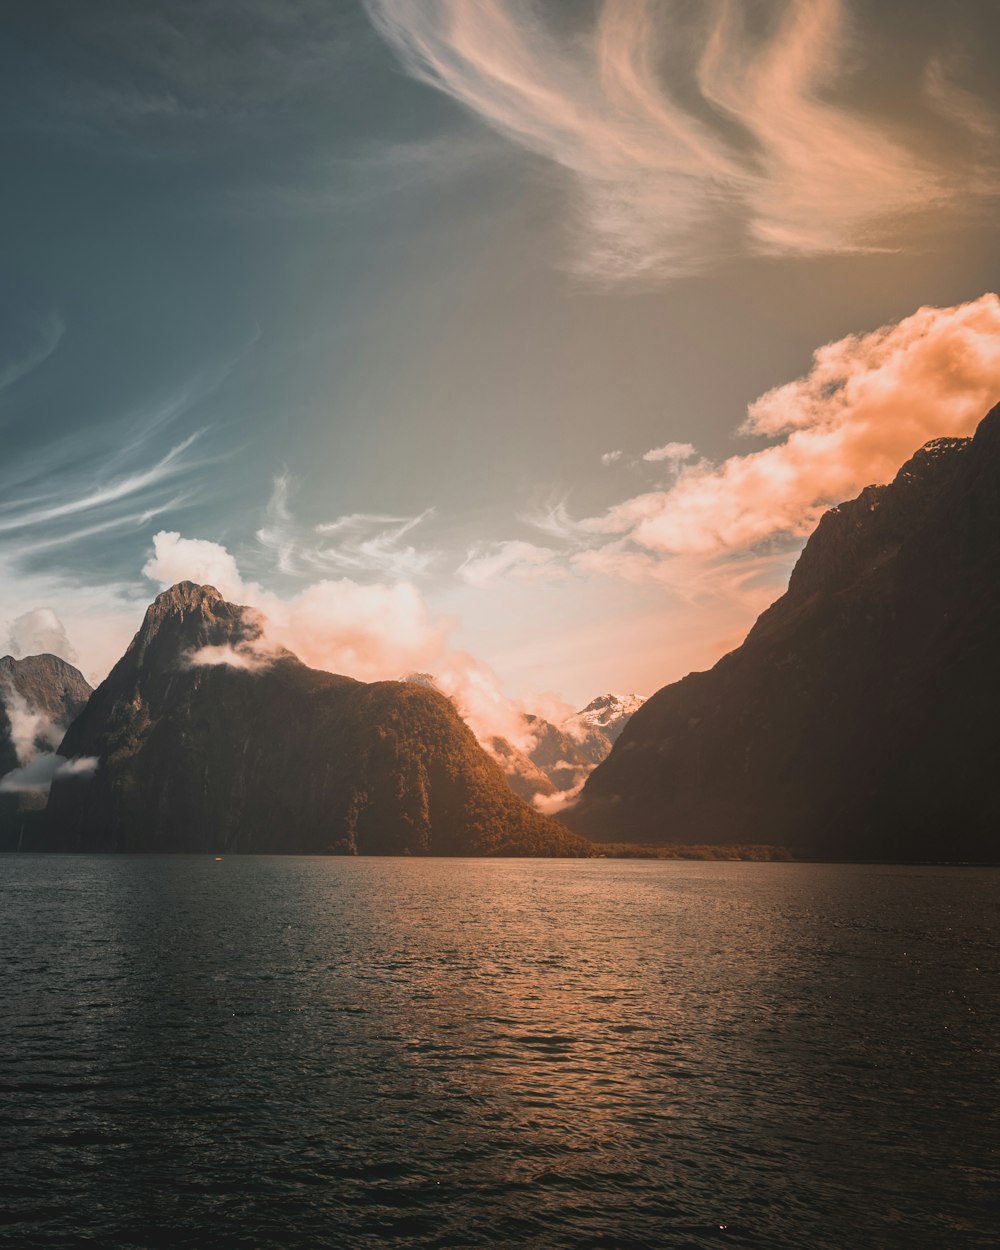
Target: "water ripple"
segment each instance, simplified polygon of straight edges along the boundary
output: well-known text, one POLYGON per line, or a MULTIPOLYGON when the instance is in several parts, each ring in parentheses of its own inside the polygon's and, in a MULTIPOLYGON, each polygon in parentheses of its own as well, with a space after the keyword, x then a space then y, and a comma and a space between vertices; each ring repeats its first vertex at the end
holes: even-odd
POLYGON ((1 1245, 37 1250, 277 1250, 319 1247, 670 1248, 758 1247, 762 1250, 984 1250, 997 1244, 1000 873, 994 870, 600 861, 557 862, 4 856, 0 861, 3 1009, 0 1013, 1 1245))

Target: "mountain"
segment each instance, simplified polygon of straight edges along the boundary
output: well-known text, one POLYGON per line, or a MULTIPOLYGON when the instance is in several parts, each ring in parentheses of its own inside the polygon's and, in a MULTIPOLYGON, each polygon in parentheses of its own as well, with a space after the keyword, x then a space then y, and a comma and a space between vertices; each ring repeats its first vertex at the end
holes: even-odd
MULTIPOLYGON (((518 746, 497 734, 481 740, 485 749, 500 765, 513 791, 528 801, 567 794, 579 788, 592 768, 606 757, 629 717, 645 701, 641 696, 608 694, 599 697, 558 726, 536 714, 521 714, 519 739, 524 745, 518 746)), ((436 690, 440 689, 433 675, 414 671, 401 680, 436 690)))
POLYGON ((938 439, 917 452, 889 486, 874 486, 823 516, 792 573, 787 593, 762 614, 743 644, 707 672, 695 673, 659 691, 633 715, 610 755, 589 777, 578 806, 563 817, 572 828, 601 840, 659 843, 777 843, 829 858, 912 860, 997 860, 1000 856, 1000 794, 994 728, 1000 688, 1000 405, 983 420, 973 439, 938 439))
POLYGON ((84 707, 91 693, 90 685, 76 668, 55 655, 43 654, 18 660, 9 655, 0 658, 0 849, 11 849, 20 843, 25 824, 24 815, 44 808, 47 784, 35 786, 19 770, 41 754, 54 752, 71 721, 84 707))
POLYGON ((98 770, 89 779, 57 778, 51 789, 44 845, 59 850, 422 854, 587 855, 593 848, 518 799, 445 697, 427 687, 392 681, 367 684, 307 667, 288 651, 262 651, 260 621, 251 610, 226 602, 215 588, 184 582, 158 596, 127 651, 69 729, 59 749, 62 756, 99 758, 98 770))
POLYGON ((526 753, 502 736, 496 735, 481 744, 501 768, 508 784, 514 793, 530 803, 539 796, 548 797, 558 793, 558 788, 552 778, 526 753))
POLYGON ((617 740, 629 719, 646 701, 645 697, 634 694, 620 695, 608 693, 595 698, 565 724, 581 728, 597 729, 613 743, 617 740))

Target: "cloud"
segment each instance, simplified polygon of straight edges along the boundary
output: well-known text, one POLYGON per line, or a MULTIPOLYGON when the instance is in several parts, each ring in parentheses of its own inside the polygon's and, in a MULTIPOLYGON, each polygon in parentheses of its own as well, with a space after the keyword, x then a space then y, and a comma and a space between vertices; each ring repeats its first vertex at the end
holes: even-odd
POLYGON ((395 678, 402 671, 427 668, 444 652, 449 623, 433 620, 420 591, 409 582, 364 584, 345 578, 318 580, 286 598, 264 589, 257 583, 243 580, 234 557, 222 545, 204 540, 188 539, 173 531, 161 531, 154 536, 154 553, 142 569, 146 576, 166 587, 184 579, 215 585, 227 599, 256 608, 265 619, 264 649, 286 647, 311 666, 368 680, 395 678))
POLYGON ((372 514, 353 514, 343 516, 332 522, 318 524, 315 528, 316 533, 323 536, 324 542, 308 555, 309 561, 318 567, 339 567, 350 570, 368 570, 394 577, 411 577, 423 575, 438 556, 436 551, 419 549, 401 540, 434 513, 431 508, 414 517, 400 517, 372 514))
POLYGON ((691 458, 697 454, 696 449, 691 443, 670 442, 660 447, 651 449, 642 455, 642 459, 647 462, 655 463, 665 461, 678 463, 691 458))
POLYGON ((581 543, 594 543, 601 534, 614 538, 612 547, 576 555, 576 564, 627 575, 626 569, 655 567, 654 557, 716 557, 750 552, 771 540, 805 539, 828 507, 857 494, 866 484, 889 481, 913 451, 935 437, 969 435, 1000 396, 1000 298, 989 293, 975 301, 947 309, 925 307, 898 323, 831 343, 816 351, 807 376, 772 390, 751 404, 741 434, 781 440, 774 445, 714 464, 704 461, 683 467, 669 488, 637 496, 611 507, 605 514, 576 521, 560 514, 561 532, 581 543))
POLYGON ((289 500, 294 484, 289 474, 281 473, 274 478, 272 493, 265 512, 265 523, 256 533, 259 544, 273 556, 280 571, 289 574, 308 572, 370 572, 396 579, 407 579, 423 576, 440 554, 435 550, 418 548, 404 539, 435 513, 432 507, 413 517, 368 513, 352 513, 308 527, 298 524, 290 509, 289 500))
POLYGON ((65 727, 52 720, 43 712, 32 706, 16 689, 10 681, 0 682, 0 699, 6 713, 8 729, 19 767, 0 778, 0 792, 46 794, 54 778, 89 777, 97 767, 97 758, 85 757, 69 760, 54 753, 65 733, 65 727))
POLYGON ((45 506, 27 509, 0 518, 0 532, 26 529, 92 511, 120 501, 154 486, 184 470, 183 455, 204 431, 197 431, 172 448, 158 461, 148 468, 101 485, 90 491, 75 498, 49 502, 45 506))
POLYGON ((92 776, 100 763, 96 757, 80 757, 69 759, 47 752, 37 754, 25 764, 0 778, 0 793, 20 793, 47 794, 54 780, 73 778, 84 780, 92 776))
MULTIPOLYGON (((804 541, 826 509, 856 495, 869 483, 890 481, 905 461, 926 442, 942 436, 967 436, 1000 397, 1000 299, 991 294, 952 308, 923 308, 896 324, 844 338, 817 350, 807 375, 765 394, 750 406, 739 433, 753 439, 752 448, 714 464, 709 460, 673 461, 676 470, 663 487, 625 499, 594 515, 574 516, 562 500, 538 514, 519 518, 545 534, 545 545, 502 542, 479 548, 466 571, 478 586, 571 577, 587 582, 613 579, 648 591, 646 612, 659 621, 660 653, 671 678, 707 665, 738 644, 755 617, 781 594, 804 541), (659 588, 666 603, 651 598, 659 588)), ((626 634, 635 622, 618 621, 617 630, 626 634)))
POLYGON ((312 667, 369 681, 399 679, 402 673, 421 673, 420 679, 449 697, 487 750, 493 737, 505 737, 521 750, 535 741, 523 718, 525 711, 557 707, 555 696, 542 696, 528 708, 524 702, 508 698, 494 669, 465 651, 453 648, 448 640, 454 622, 433 617, 419 589, 410 582, 362 584, 346 578, 320 580, 284 597, 241 578, 234 557, 221 545, 165 531, 154 536, 154 553, 144 566, 144 574, 164 587, 185 580, 213 583, 229 600, 250 606, 262 615, 263 636, 250 646, 207 646, 187 657, 193 665, 227 665, 255 672, 267 666, 286 648, 312 667))
POLYGON ((582 790, 590 773, 591 769, 582 769, 582 776, 572 787, 566 790, 558 790, 550 794, 539 793, 534 796, 532 802, 535 809, 547 815, 557 815, 574 805, 582 790))
MULTIPOLYGON (((695 7, 673 0, 605 0, 590 27, 560 36, 524 0, 366 0, 372 20, 412 76, 453 97, 497 132, 568 171, 578 192, 579 270, 601 279, 678 274, 695 270, 737 250, 808 255, 895 247, 906 241, 907 218, 932 206, 966 205, 977 161, 955 145, 951 165, 904 145, 889 123, 863 114, 845 99, 852 76, 865 66, 865 46, 852 33, 844 0, 769 0, 767 35, 751 31, 736 0, 695 7)), ((945 90, 940 69, 934 81, 938 108, 946 101, 954 125, 983 129, 983 108, 945 90)))
POLYGON ((0 701, 4 706, 8 722, 10 736, 19 764, 24 765, 29 763, 41 746, 57 747, 66 731, 54 722, 43 712, 31 706, 9 681, 0 682, 0 701))
POLYGON ((623 451, 619 449, 610 451, 601 455, 601 463, 605 466, 609 466, 621 459, 623 455, 623 451))
POLYGON ((523 582, 531 582, 565 575, 558 562, 558 553, 553 549, 522 541, 510 540, 496 543, 479 542, 471 547, 466 558, 456 571, 460 579, 472 586, 483 587, 499 578, 510 577, 523 582))
POLYGON ((16 658, 37 654, 54 654, 72 663, 76 662, 77 654, 69 639, 63 623, 51 607, 38 607, 16 617, 11 623, 6 648, 16 658))
POLYGON ((256 644, 245 644, 237 648, 226 645, 206 646, 190 653, 185 658, 188 667, 230 667, 253 672, 259 672, 274 662, 275 654, 264 651, 256 644))
POLYGON ((19 356, 0 362, 0 392, 2 392, 33 371, 46 361, 57 349, 65 333, 65 324, 60 316, 53 312, 32 327, 32 342, 26 346, 19 356))
POLYGON ((222 545, 211 541, 185 538, 177 531, 160 531, 153 537, 154 553, 142 568, 144 576, 167 587, 184 580, 215 586, 225 598, 239 600, 244 591, 244 584, 235 559, 222 545))

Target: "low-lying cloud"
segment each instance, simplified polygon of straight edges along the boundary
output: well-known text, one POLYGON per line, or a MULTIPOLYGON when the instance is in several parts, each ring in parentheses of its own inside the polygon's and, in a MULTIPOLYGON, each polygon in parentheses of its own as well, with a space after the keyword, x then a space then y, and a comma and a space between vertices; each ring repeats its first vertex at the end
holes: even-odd
POLYGON ((53 721, 43 712, 32 706, 10 682, 0 682, 0 698, 5 710, 11 739, 19 764, 24 765, 30 762, 39 750, 58 747, 66 730, 53 721))
POLYGON ((0 778, 0 792, 19 794, 47 794, 53 782, 73 778, 85 781, 96 772, 99 762, 96 757, 80 757, 68 759, 50 752, 41 752, 17 769, 0 778))

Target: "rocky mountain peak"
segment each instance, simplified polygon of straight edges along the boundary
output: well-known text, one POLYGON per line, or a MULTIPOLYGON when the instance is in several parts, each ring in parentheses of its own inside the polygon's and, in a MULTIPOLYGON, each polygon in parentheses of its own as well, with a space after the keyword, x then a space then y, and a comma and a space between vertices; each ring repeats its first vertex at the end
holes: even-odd
POLYGON ((9 655, 0 658, 0 687, 5 687, 26 700, 29 705, 53 715, 62 715, 67 708, 79 709, 89 698, 91 688, 80 671, 59 656, 46 653, 17 659, 9 655))
POLYGON ((228 603, 215 587, 183 581, 162 592, 147 609, 143 622, 121 662, 131 668, 174 663, 185 654, 209 646, 239 646, 257 640, 263 633, 262 619, 252 608, 228 603))
POLYGON ((645 697, 632 693, 621 695, 609 692, 596 697, 567 722, 565 726, 570 732, 579 732, 587 729, 601 731, 611 743, 615 741, 630 718, 645 702, 645 697))
POLYGON ((242 664, 263 626, 255 611, 226 602, 215 589, 184 582, 157 597, 127 652, 69 728, 58 749, 63 756, 97 758, 100 766, 84 783, 68 777, 54 780, 40 836, 51 849, 408 854, 591 854, 591 847, 519 799, 509 788, 498 764, 484 752, 449 700, 436 691, 407 682, 365 682, 308 668, 288 652, 269 650, 260 663, 242 664), (237 656, 202 655, 203 648, 236 650, 237 656))
POLYGON ((182 581, 161 592, 154 600, 149 610, 161 614, 176 612, 182 613, 197 610, 203 610, 217 602, 224 602, 222 594, 212 585, 202 585, 189 581, 182 581))

